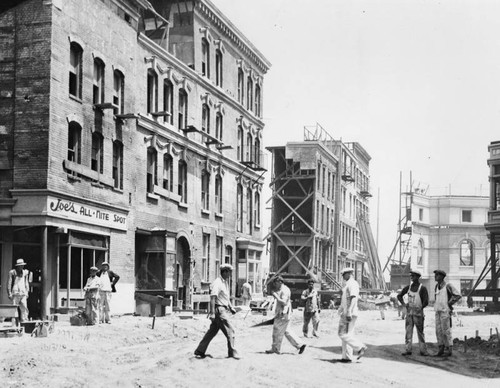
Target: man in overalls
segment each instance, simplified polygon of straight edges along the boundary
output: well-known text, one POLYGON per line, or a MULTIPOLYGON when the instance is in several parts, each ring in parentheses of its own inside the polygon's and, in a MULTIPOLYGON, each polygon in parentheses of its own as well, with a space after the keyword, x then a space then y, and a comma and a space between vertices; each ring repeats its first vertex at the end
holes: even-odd
POLYGON ((428 356, 424 333, 424 314, 423 310, 428 304, 429 299, 427 289, 419 281, 421 274, 418 270, 410 270, 411 285, 404 287, 397 297, 400 303, 405 305, 407 311, 405 323, 406 331, 405 339, 406 349, 402 355, 407 356, 412 355, 412 345, 414 326, 416 329, 419 343, 420 355, 424 356, 428 356), (408 302, 406 304, 403 297, 407 295, 408 302))
POLYGON ((452 353, 451 320, 452 306, 461 298, 460 294, 452 284, 444 281, 446 274, 443 270, 434 270, 435 278, 437 284, 435 288, 435 302, 434 306, 435 312, 436 335, 439 349, 436 356, 450 357, 452 353))

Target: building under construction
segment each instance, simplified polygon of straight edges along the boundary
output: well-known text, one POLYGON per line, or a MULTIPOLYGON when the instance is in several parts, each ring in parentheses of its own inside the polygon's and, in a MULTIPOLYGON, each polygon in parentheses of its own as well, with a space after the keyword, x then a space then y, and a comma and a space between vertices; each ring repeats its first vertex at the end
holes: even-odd
POLYGON ((294 302, 298 299, 309 278, 313 278, 322 289, 340 289, 340 271, 346 267, 354 268, 354 277, 364 288, 385 289, 377 251, 369 223, 369 164, 371 157, 358 142, 346 143, 332 138, 319 124, 313 127, 304 127, 304 140, 300 142, 289 142, 285 146, 267 147, 272 154, 272 173, 270 186, 272 190, 272 211, 270 232, 268 236, 270 243, 270 274, 281 274, 291 289, 294 302))

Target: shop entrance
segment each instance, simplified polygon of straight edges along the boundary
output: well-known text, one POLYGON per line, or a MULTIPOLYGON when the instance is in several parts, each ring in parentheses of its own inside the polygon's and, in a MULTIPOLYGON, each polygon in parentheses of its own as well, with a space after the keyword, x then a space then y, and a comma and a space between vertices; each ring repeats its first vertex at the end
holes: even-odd
POLYGON ((190 308, 191 304, 191 286, 190 282, 191 278, 191 253, 188 242, 185 237, 180 237, 177 241, 177 251, 176 278, 178 307, 182 309, 190 308))

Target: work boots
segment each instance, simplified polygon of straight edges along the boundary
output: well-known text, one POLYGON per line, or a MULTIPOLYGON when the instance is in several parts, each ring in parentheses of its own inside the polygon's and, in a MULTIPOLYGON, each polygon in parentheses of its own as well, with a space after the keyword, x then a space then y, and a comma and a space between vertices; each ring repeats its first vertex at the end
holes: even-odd
POLYGON ((444 355, 444 345, 440 345, 439 348, 438 353, 434 356, 439 357, 444 355))

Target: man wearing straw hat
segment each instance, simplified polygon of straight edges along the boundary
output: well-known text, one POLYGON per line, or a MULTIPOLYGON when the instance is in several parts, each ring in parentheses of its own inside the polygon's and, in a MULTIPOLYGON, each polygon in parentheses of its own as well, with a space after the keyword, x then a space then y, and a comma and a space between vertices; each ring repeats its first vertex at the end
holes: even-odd
POLYGON ((24 268, 27 263, 21 258, 16 260, 15 269, 10 270, 7 289, 9 299, 12 300, 13 305, 18 305, 21 313, 20 318, 20 322, 28 321, 28 313, 27 300, 30 288, 29 277, 30 272, 24 268))

